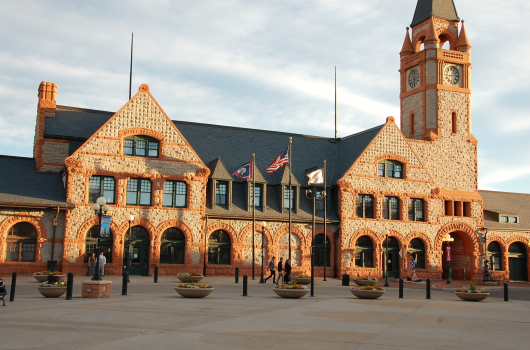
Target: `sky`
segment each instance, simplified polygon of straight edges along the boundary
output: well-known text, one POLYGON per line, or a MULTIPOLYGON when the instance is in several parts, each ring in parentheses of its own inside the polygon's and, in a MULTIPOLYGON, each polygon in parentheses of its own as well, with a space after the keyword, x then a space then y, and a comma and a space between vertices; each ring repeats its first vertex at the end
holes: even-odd
MULTIPOLYGON (((337 102, 338 136, 343 137, 384 123, 387 116, 395 116, 399 121, 399 56, 407 26, 411 24, 417 0, 369 0, 232 1, 208 0, 172 1, 166 0, 132 1, 54 1, 0 0, 0 155, 32 157, 38 86, 42 80, 58 84, 57 104, 115 112, 128 101, 131 33, 134 32, 134 49, 132 91, 134 96, 141 84, 148 84, 151 92, 171 119, 330 137, 334 137, 334 67, 337 66, 337 102)), ((527 24, 530 13, 530 2, 526 0, 454 0, 460 18, 465 20, 466 29, 472 48, 472 130, 479 143, 479 189, 530 193, 530 40, 527 24)))

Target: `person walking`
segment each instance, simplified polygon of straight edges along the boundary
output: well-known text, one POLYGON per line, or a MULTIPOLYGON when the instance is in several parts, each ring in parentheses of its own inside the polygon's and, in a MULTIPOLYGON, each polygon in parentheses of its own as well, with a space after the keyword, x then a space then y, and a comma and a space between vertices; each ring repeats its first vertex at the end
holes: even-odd
POLYGON ((278 276, 276 280, 276 285, 278 285, 281 277, 282 283, 282 284, 284 283, 283 270, 283 257, 280 257, 277 268, 278 272, 278 276))
POLYGON ((268 266, 268 268, 270 271, 270 276, 264 279, 265 282, 272 277, 273 277, 273 283, 275 283, 276 275, 275 273, 276 265, 275 257, 273 257, 268 266))
POLYGON ((100 276, 104 276, 104 269, 106 262, 106 257, 104 256, 104 252, 102 252, 100 253, 99 262, 99 268, 100 276))
POLYGON ((95 255, 94 253, 90 253, 88 259, 88 269, 87 276, 93 276, 95 272, 95 264, 96 260, 95 255))
POLYGON ((290 259, 287 259, 284 266, 284 272, 285 270, 284 278, 284 282, 286 283, 290 283, 291 279, 291 268, 290 259))

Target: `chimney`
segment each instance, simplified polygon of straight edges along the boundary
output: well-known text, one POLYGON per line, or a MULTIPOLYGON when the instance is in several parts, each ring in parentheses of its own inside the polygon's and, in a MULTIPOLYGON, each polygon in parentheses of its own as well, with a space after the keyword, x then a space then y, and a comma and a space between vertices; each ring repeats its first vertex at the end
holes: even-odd
POLYGON ((38 101, 36 122, 34 142, 34 157, 36 161, 37 170, 40 171, 43 165, 43 157, 42 157, 44 141, 45 117, 51 115, 55 115, 56 109, 57 84, 42 81, 39 86, 38 93, 39 100, 38 101))

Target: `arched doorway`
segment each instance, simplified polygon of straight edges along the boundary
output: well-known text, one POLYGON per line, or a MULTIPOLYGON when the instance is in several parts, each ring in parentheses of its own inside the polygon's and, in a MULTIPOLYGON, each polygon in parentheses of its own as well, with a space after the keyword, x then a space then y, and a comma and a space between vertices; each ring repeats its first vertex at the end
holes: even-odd
POLYGON ((185 264, 185 237, 182 231, 176 228, 168 228, 162 235, 161 239, 160 264, 185 264))
POLYGON ((99 251, 104 253, 105 258, 107 264, 112 263, 113 234, 111 230, 109 236, 100 237, 100 232, 99 225, 90 228, 87 232, 85 242, 85 252, 84 261, 86 264, 91 253, 97 254, 97 242, 98 236, 100 239, 100 247, 99 251))
POLYGON ((217 230, 210 235, 208 249, 208 264, 230 264, 231 260, 231 242, 230 237, 228 233, 222 230, 217 230))
MULTIPOLYGON (((399 278, 400 265, 399 260, 399 249, 400 251, 399 243, 395 237, 388 237, 388 253, 386 261, 387 261, 387 272, 389 278, 399 278)), ((382 251, 385 256, 387 253, 387 243, 385 238, 382 244, 382 251)))
POLYGON ((135 226, 131 228, 130 238, 131 248, 132 253, 131 256, 130 275, 148 276, 149 272, 149 255, 150 241, 149 234, 146 229, 140 226, 135 226))
POLYGON ((355 267, 361 267, 374 268, 374 255, 373 257, 374 248, 372 239, 366 235, 358 238, 355 245, 355 267))
POLYGON ((37 234, 35 228, 30 224, 26 222, 19 222, 11 227, 8 232, 6 243, 7 243, 5 261, 18 262, 35 262, 37 234))
POLYGON ((330 241, 328 237, 326 237, 326 247, 324 244, 324 234, 318 234, 315 236, 314 249, 314 266, 324 266, 324 259, 325 259, 327 267, 330 267, 330 263, 331 247, 330 241))
POLYGON ((520 242, 513 242, 509 247, 509 266, 510 274, 509 276, 510 280, 521 281, 528 281, 527 266, 527 254, 526 247, 520 242))
POLYGON ((488 244, 488 259, 490 262, 490 269, 493 271, 501 271, 502 269, 502 252, 500 244, 494 241, 488 244))
POLYGON ((450 242, 444 241, 442 245, 442 278, 447 279, 449 275, 449 269, 451 269, 452 275, 452 279, 463 279, 464 268, 468 275, 467 280, 475 270, 475 266, 474 247, 472 239, 464 232, 456 231, 448 234, 454 240, 450 242), (448 252, 447 247, 450 246, 451 256, 451 261, 448 261, 448 252))
POLYGON ((425 246, 423 242, 420 238, 415 238, 410 241, 408 248, 408 250, 413 256, 414 257, 415 255, 416 269, 425 269, 425 260, 426 255, 425 246))

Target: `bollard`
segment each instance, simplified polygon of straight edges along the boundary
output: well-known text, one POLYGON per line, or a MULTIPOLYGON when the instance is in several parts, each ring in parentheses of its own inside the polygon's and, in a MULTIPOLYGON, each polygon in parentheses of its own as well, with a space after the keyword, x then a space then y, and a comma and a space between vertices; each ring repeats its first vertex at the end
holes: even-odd
POLYGON ((122 295, 127 295, 127 289, 128 285, 129 275, 127 271, 124 271, 122 275, 123 276, 122 283, 122 295))
POLYGON ((432 280, 428 279, 426 281, 426 299, 431 299, 431 281, 432 280))
POLYGON ((74 274, 71 272, 70 271, 67 275, 67 287, 66 300, 70 300, 74 299, 72 298, 74 279, 74 274))
POLYGON ((247 291, 248 277, 247 275, 243 275, 243 296, 247 296, 247 291))
POLYGON ((504 283, 504 301, 509 301, 508 294, 508 283, 504 283))
POLYGON ((399 279, 399 298, 403 298, 403 279, 399 279))
POLYGON ((463 268, 463 280, 466 280, 466 277, 465 268, 463 268))
POLYGON ((158 266, 155 266, 154 269, 154 283, 158 283, 158 266))
POLYGON ((343 274, 342 279, 342 286, 349 286, 350 280, 350 275, 348 274, 343 274))
POLYGON ((10 294, 10 301, 14 301, 15 297, 16 283, 17 276, 17 272, 13 272, 12 274, 12 278, 10 294))
POLYGON ((452 270, 453 269, 449 268, 448 279, 446 283, 447 284, 452 284, 451 279, 452 281, 452 270))
POLYGON ((235 283, 239 283, 239 269, 240 268, 236 267, 235 272, 235 283))

